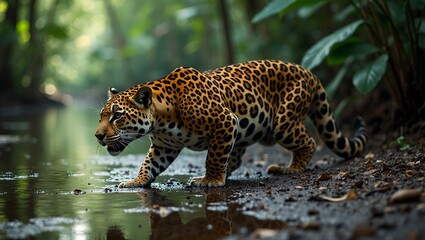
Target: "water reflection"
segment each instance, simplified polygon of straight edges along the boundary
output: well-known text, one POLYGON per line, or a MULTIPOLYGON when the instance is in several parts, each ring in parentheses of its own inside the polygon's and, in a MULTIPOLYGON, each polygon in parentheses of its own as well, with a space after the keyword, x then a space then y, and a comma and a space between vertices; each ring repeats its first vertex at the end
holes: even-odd
MULTIPOLYGON (((60 109, 24 109, 20 111, 10 111, 0 110, 0 238, 65 239, 186 239, 192 237, 210 239, 236 234, 246 234, 259 227, 277 229, 285 227, 284 223, 277 221, 265 221, 243 214, 242 207, 231 201, 236 196, 225 189, 216 189, 205 191, 189 191, 182 182, 186 182, 189 177, 188 165, 196 162, 202 167, 204 155, 200 154, 192 155, 188 153, 179 156, 180 160, 170 167, 168 173, 158 178, 152 189, 116 189, 115 185, 122 180, 127 180, 137 172, 141 160, 149 145, 149 140, 136 141, 121 157, 109 157, 104 149, 99 147, 93 135, 98 120, 98 109, 86 106, 60 109), (76 188, 87 193, 83 195, 74 195, 76 188)), ((200 175, 198 171, 189 174, 200 175)))
MULTIPOLYGON (((176 206, 172 200, 160 191, 150 191, 145 194, 139 194, 142 201, 148 203, 151 209, 150 213, 151 239, 217 239, 235 234, 247 234, 253 232, 256 228, 282 229, 286 226, 283 222, 276 220, 260 220, 252 216, 243 214, 241 205, 229 201, 229 197, 234 196, 230 193, 221 189, 214 189, 203 192, 205 199, 204 207, 198 211, 205 213, 201 216, 193 217, 187 220, 181 212, 167 210, 176 206)), ((186 206, 194 204, 189 196, 185 202, 186 206)))

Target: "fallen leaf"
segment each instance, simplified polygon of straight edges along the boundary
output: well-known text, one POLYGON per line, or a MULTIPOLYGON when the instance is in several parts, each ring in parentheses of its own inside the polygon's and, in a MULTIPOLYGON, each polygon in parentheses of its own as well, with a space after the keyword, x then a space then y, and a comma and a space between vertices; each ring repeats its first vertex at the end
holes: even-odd
POLYGON ((319 230, 321 226, 320 223, 314 221, 310 221, 308 222, 302 223, 300 226, 301 229, 308 230, 319 230))
POLYGON ((366 158, 367 160, 375 158, 375 156, 372 152, 368 152, 365 156, 365 160, 366 158))
POLYGON ((414 176, 418 173, 417 172, 416 170, 406 170, 404 174, 405 176, 409 178, 414 176))
POLYGON ((342 202, 346 201, 355 200, 359 199, 359 197, 356 191, 355 190, 351 190, 344 195, 344 196, 337 198, 330 197, 322 195, 319 195, 319 197, 320 199, 332 202, 342 202))
POLYGON ((253 238, 256 239, 261 239, 272 238, 277 234, 277 230, 268 229, 262 228, 258 228, 260 229, 256 229, 252 234, 253 238))
POLYGON ((319 181, 325 181, 331 179, 331 176, 327 175, 329 174, 323 173, 321 174, 320 175, 316 180, 319 181))
POLYGON ((379 170, 375 168, 369 168, 365 173, 364 171, 364 175, 371 175, 377 171, 379 170))
POLYGON ((346 172, 341 172, 338 174, 338 178, 343 179, 345 179, 352 178, 352 177, 348 171, 346 172))
POLYGON ((412 202, 419 201, 421 197, 422 191, 421 189, 401 189, 396 192, 389 198, 388 203, 389 204, 395 204, 399 203, 412 202))
POLYGON ((390 189, 392 186, 392 184, 384 181, 377 181, 374 185, 375 189, 380 190, 386 189, 390 189))
POLYGON ((365 159, 367 160, 363 163, 366 165, 369 165, 373 163, 373 160, 371 159, 365 159))
POLYGON ((413 166, 419 163, 420 163, 420 161, 416 162, 412 161, 410 162, 409 163, 408 161, 407 166, 413 166))
POLYGON ((396 210, 392 207, 386 207, 385 209, 384 207, 384 212, 387 214, 391 214, 395 212, 396 210))

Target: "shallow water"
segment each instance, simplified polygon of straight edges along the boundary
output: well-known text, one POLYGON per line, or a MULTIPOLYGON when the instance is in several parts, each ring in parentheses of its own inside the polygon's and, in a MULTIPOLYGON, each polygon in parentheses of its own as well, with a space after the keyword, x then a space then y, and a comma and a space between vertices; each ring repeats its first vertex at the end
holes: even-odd
POLYGON ((190 177, 202 173, 205 153, 183 152, 167 171, 163 173, 149 189, 118 189, 114 186, 121 181, 133 179, 149 145, 149 139, 143 139, 131 144, 120 157, 111 157, 97 144, 94 135, 98 119, 98 110, 85 105, 58 109, 1 109, 0 114, 0 238, 71 239, 161 239, 199 237, 212 239, 237 234, 247 234, 257 228, 268 228, 279 229, 285 227, 283 222, 268 220, 261 220, 243 212, 242 207, 234 200, 238 197, 228 189, 188 189, 186 183, 190 177))

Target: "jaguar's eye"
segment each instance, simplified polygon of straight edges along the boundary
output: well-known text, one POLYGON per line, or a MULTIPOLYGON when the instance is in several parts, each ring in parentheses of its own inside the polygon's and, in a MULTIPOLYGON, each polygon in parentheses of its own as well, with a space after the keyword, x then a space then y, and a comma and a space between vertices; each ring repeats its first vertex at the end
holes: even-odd
POLYGON ((114 118, 117 119, 121 118, 123 114, 124 113, 119 112, 115 112, 114 114, 114 118))

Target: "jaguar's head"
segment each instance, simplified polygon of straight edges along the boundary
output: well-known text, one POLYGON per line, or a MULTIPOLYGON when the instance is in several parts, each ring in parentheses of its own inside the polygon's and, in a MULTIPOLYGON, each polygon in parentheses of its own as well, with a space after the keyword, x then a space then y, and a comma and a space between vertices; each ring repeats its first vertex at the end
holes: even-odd
POLYGON ((110 88, 108 94, 109 98, 107 102, 100 112, 100 118, 98 127, 95 133, 95 135, 100 145, 107 146, 108 153, 115 156, 121 153, 129 143, 136 139, 148 134, 153 131, 153 118, 151 114, 152 96, 152 89, 146 86, 138 85, 125 91, 119 92, 114 88, 110 88))

